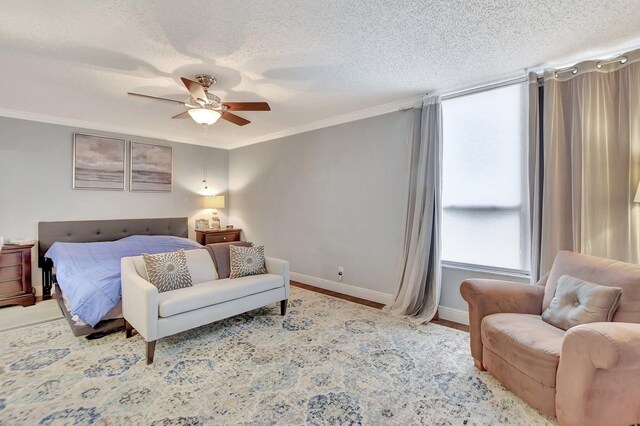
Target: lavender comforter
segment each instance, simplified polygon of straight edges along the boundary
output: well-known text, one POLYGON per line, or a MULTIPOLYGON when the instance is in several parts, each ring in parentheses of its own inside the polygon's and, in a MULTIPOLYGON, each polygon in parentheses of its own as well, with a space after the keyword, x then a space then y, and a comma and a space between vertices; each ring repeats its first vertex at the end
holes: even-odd
POLYGON ((181 249, 187 249, 203 248, 200 244, 184 238, 169 236, 129 236, 117 241, 88 243, 67 243, 55 242, 44 255, 53 260, 56 270, 58 284, 71 305, 71 313, 93 327, 117 304, 121 297, 121 276, 120 261, 122 257, 137 256, 145 253, 152 254, 175 251, 181 249))

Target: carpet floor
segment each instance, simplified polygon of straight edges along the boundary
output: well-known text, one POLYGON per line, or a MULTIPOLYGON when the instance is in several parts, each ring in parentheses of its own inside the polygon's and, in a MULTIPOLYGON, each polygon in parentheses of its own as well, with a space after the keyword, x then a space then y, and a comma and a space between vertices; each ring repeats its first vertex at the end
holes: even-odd
POLYGON ((63 318, 63 314, 55 299, 43 301, 38 302, 34 305, 28 307, 18 306, 9 306, 0 308, 0 331, 3 331, 26 326, 54 320, 56 319, 63 318))
POLYGON ((0 424, 198 425, 202 424, 291 425, 426 424, 430 425, 553 424, 553 419, 545 417, 507 390, 488 374, 475 370, 469 352, 469 337, 467 333, 433 324, 416 326, 371 308, 293 287, 286 317, 279 316, 279 308, 275 305, 159 340, 153 365, 145 365, 143 340, 139 335, 127 340, 122 332, 91 341, 73 336, 64 319, 1 333, 0 338, 0 424))

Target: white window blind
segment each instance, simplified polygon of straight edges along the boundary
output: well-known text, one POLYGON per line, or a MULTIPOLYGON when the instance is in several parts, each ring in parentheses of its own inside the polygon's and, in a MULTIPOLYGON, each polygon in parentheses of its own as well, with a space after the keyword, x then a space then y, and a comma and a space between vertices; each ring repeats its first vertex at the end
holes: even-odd
POLYGON ((526 173, 524 157, 527 125, 525 104, 526 90, 525 84, 514 84, 508 86, 443 100, 442 240, 442 257, 443 261, 494 267, 528 272, 530 268, 528 214, 526 203, 526 173))

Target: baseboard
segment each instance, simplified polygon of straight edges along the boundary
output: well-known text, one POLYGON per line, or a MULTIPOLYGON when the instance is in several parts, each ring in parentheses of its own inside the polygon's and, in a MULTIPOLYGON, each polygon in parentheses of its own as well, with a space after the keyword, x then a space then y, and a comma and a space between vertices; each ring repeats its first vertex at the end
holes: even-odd
MULTIPOLYGON (((390 303, 393 299, 393 295, 377 291, 320 278, 295 272, 290 272, 290 276, 291 280, 312 286, 363 299, 379 303, 386 304, 390 303)), ((468 311, 461 310, 440 305, 438 309, 439 317, 442 319, 465 325, 469 325, 468 311)))
POLYGON ((301 283, 347 295, 379 303, 386 304, 390 303, 393 299, 393 295, 377 291, 351 285, 339 282, 332 281, 316 277, 294 272, 290 272, 290 279, 301 283))
POLYGON ((440 305, 438 309, 439 318, 445 320, 451 321, 460 324, 469 325, 469 316, 467 311, 447 307, 440 305))

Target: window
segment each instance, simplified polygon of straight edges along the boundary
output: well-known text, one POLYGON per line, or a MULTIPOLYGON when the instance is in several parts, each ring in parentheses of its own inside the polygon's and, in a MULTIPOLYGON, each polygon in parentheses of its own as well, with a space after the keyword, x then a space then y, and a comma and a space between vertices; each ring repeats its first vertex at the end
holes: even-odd
POLYGON ((502 268, 526 272, 530 270, 528 213, 527 209, 525 153, 526 129, 526 84, 513 84, 508 86, 443 100, 442 235, 442 260, 452 262, 502 268))

